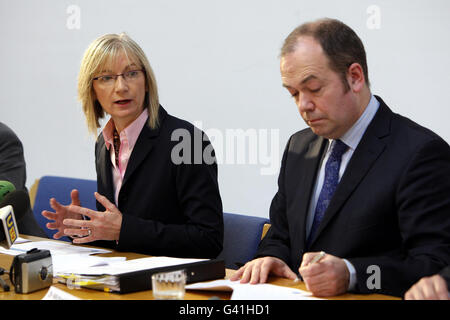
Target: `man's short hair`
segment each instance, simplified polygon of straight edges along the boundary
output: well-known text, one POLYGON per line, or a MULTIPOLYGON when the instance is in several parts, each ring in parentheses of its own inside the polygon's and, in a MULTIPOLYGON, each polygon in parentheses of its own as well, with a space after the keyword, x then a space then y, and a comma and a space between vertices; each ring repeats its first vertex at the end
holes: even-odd
POLYGON ((342 81, 347 91, 349 87, 346 79, 346 75, 349 67, 352 63, 357 63, 361 65, 367 86, 369 86, 368 70, 365 50, 362 41, 352 29, 341 21, 334 19, 325 18, 314 21, 305 23, 293 30, 285 40, 281 50, 281 57, 286 55, 295 51, 298 42, 298 38, 302 36, 311 36, 320 44, 325 54, 329 61, 329 67, 340 75, 342 81))

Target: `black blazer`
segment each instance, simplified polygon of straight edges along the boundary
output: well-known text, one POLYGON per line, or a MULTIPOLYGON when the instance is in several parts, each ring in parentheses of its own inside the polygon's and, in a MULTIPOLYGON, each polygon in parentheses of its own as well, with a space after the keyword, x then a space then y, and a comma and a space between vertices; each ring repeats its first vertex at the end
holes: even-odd
MULTIPOLYGON (((191 156, 194 161, 194 147, 212 150, 212 146, 206 137, 199 142, 204 144, 194 145, 194 131, 201 137, 205 134, 186 121, 173 117, 160 106, 159 113, 159 128, 152 130, 145 124, 132 151, 118 198, 118 209, 124 214, 118 244, 114 241, 99 241, 94 244, 115 248, 121 251, 131 251, 154 255, 185 257, 214 258, 221 252, 223 241, 223 219, 222 206, 217 179, 217 163, 208 164, 203 161, 199 164, 174 164, 171 158, 172 149, 182 140, 172 141, 172 132, 177 129, 187 130, 191 134, 192 149, 191 156)), ((114 203, 114 198, 110 154, 106 147, 101 133, 95 146, 98 192, 114 203)), ((97 207, 100 212, 105 210, 97 201, 97 207)))
POLYGON ((327 140, 314 134, 310 129, 300 131, 291 136, 284 153, 278 181, 279 188, 271 203, 270 216, 272 226, 267 235, 260 244, 257 256, 275 256, 283 260, 297 273, 304 252, 324 251, 336 256, 348 259, 356 269, 357 277, 356 293, 381 293, 402 296, 409 287, 422 277, 434 274, 450 263, 450 146, 434 133, 399 115, 393 113, 379 97, 380 107, 357 147, 336 190, 310 248, 306 248, 306 219, 315 178, 324 154, 327 140), (379 266, 381 273, 381 289, 370 290, 366 284, 372 274, 371 265, 379 266))
POLYGON ((441 270, 439 274, 445 279, 447 286, 448 291, 450 292, 450 265, 441 270))

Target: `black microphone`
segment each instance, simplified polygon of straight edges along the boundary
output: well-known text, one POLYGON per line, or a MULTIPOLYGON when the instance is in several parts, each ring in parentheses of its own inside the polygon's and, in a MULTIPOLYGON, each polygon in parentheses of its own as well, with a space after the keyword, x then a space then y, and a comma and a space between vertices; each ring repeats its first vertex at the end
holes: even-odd
POLYGON ((0 218, 1 222, 0 229, 0 245, 8 249, 10 248, 19 235, 19 231, 17 225, 17 221, 20 221, 26 213, 31 207, 29 197, 27 192, 23 190, 16 190, 7 194, 4 198, 0 203, 0 218))

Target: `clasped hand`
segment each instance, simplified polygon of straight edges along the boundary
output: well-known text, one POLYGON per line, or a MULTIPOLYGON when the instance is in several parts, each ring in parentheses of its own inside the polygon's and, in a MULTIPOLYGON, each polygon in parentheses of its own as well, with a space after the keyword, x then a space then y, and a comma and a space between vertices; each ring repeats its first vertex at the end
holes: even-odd
POLYGON ((50 199, 50 206, 55 212, 44 210, 41 215, 54 222, 47 223, 47 228, 53 230, 59 230, 54 234, 53 238, 58 239, 65 235, 75 237, 73 243, 81 244, 91 242, 97 240, 118 240, 120 235, 120 231, 122 220, 122 213, 106 198, 95 191, 94 195, 98 202, 104 206, 106 210, 103 212, 92 210, 81 206, 79 198, 79 194, 77 190, 72 190, 71 195, 72 201, 70 205, 61 205, 55 198, 50 199), (84 220, 82 216, 87 216, 91 220, 84 220))

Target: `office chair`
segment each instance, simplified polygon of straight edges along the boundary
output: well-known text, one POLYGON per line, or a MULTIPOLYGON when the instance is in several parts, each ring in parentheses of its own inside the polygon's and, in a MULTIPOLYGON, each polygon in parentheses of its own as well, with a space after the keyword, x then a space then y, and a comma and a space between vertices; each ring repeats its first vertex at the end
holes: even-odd
POLYGON ((264 218, 230 213, 223 213, 224 223, 224 238, 223 249, 217 258, 220 259, 224 259, 226 268, 232 269, 236 269, 253 258, 256 253, 262 234, 264 224, 269 223, 269 220, 264 218))

